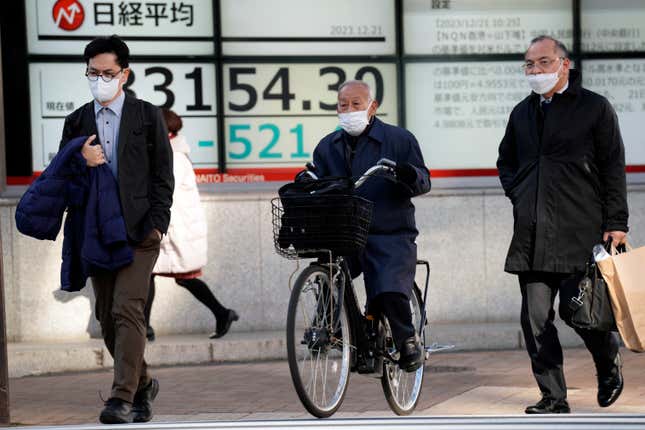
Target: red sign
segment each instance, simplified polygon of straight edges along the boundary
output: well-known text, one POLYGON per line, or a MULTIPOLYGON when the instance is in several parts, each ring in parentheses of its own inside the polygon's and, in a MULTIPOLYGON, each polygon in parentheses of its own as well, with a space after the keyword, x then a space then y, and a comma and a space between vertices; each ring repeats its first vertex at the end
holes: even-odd
POLYGON ((52 12, 52 17, 58 27, 66 31, 73 31, 79 28, 82 24, 84 20, 84 10, 81 4, 78 0, 58 0, 54 5, 52 12))

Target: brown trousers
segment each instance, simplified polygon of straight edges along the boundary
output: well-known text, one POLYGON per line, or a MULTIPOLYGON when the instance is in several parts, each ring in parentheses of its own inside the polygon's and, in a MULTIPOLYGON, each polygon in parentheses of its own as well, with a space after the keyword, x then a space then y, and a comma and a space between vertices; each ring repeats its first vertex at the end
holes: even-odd
POLYGON ((144 308, 147 300, 151 273, 159 254, 160 241, 153 230, 144 241, 134 248, 134 259, 131 264, 115 272, 103 272, 91 278, 96 299, 96 316, 100 323, 105 344, 114 360, 114 375, 111 396, 132 403, 136 390, 149 384, 150 378, 144 358, 146 339, 146 324, 144 314, 144 308))

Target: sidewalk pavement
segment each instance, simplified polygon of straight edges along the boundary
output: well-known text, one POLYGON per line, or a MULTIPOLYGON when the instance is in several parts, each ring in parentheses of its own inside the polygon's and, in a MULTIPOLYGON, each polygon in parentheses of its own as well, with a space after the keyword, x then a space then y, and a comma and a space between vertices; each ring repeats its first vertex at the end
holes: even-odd
MULTIPOLYGON (((287 361, 260 362, 154 367, 153 372, 160 382, 161 390, 154 404, 154 421, 237 420, 251 420, 309 418, 293 389, 287 361)), ((491 415, 522 414, 525 406, 538 400, 539 394, 530 372, 528 355, 521 350, 474 352, 445 352, 432 355, 427 363, 426 378, 415 416, 444 415, 491 415)), ((95 424, 102 405, 99 395, 108 398, 112 376, 110 369, 101 370, 14 378, 10 379, 11 413, 12 423, 19 425, 95 424)), ((617 403, 608 408, 597 407, 595 369, 589 353, 584 349, 566 349, 565 354, 565 371, 569 388, 569 400, 574 413, 620 413, 645 414, 645 356, 623 350, 625 389, 617 403)), ((392 416, 383 395, 379 380, 352 373, 344 403, 335 417, 371 417, 392 416)))
MULTIPOLYGON (((191 334, 159 336, 156 342, 149 343, 146 348, 146 361, 153 366, 187 365, 215 363, 277 360, 286 359, 285 330, 273 331, 233 332, 220 339, 209 339, 205 334, 191 334)), ((101 339, 88 339, 79 341, 35 342, 9 342, 8 347, 9 377, 15 377, 53 373, 112 369, 113 362, 101 339)), ((431 323, 431 342, 456 346, 455 350, 481 350, 524 349, 519 323, 505 322, 490 322, 485 324, 469 323, 431 323)), ((565 347, 577 347, 582 345, 582 341, 573 330, 556 320, 561 344, 565 347)))
MULTIPOLYGON (((156 341, 147 344, 145 353, 146 361, 152 366, 158 366, 256 361, 286 358, 285 331, 264 331, 262 332, 244 332, 232 333, 221 339, 212 340, 203 334, 197 334, 158 336, 156 341)), ((21 342, 8 344, 9 377, 15 377, 53 373, 112 369, 113 361, 102 339, 90 339, 77 342, 21 342)))

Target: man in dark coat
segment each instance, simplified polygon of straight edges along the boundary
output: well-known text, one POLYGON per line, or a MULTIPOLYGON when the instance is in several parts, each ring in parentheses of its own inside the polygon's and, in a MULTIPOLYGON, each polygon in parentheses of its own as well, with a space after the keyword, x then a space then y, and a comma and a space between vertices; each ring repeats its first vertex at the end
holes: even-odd
MULTIPOLYGON (((581 77, 579 71, 571 70, 567 50, 562 43, 547 36, 539 36, 532 41, 525 55, 525 74, 533 92, 513 109, 500 147, 497 165, 502 186, 513 205, 514 233, 507 256, 505 270, 510 273, 518 274, 522 297, 521 323, 535 378, 543 396, 537 404, 527 407, 525 413, 569 413, 563 368, 563 357, 555 326, 553 305, 556 294, 560 294, 560 316, 570 326, 571 311, 568 306, 571 298, 579 292, 577 286, 594 245, 612 237, 615 244, 622 243, 628 230, 624 149, 615 112, 606 98, 581 87, 581 77)), ((621 393, 623 385, 619 341, 615 332, 574 328, 593 356, 598 376, 598 404, 605 407, 613 403, 621 393)))
POLYGON ((366 247, 358 257, 350 262, 353 277, 363 272, 364 276, 370 313, 382 312, 388 318, 397 347, 400 352, 399 367, 410 372, 416 370, 423 364, 423 356, 418 337, 413 326, 409 298, 412 293, 417 258, 415 238, 418 234, 411 197, 430 191, 430 177, 415 137, 407 130, 383 123, 375 115, 379 103, 371 96, 370 86, 361 81, 348 81, 340 86, 337 107, 341 128, 323 138, 314 151, 314 166, 319 177, 336 176, 350 176, 357 178, 384 157, 397 163, 396 173, 399 183, 393 182, 381 177, 372 177, 356 193, 375 203, 366 247))
POLYGON ((86 75, 94 100, 81 107, 67 117, 62 135, 61 148, 75 136, 90 135, 80 151, 90 168, 106 163, 118 183, 118 192, 127 234, 134 251, 134 259, 131 264, 117 271, 104 270, 91 276, 96 299, 96 312, 107 348, 114 359, 114 377, 111 394, 99 418, 102 423, 148 422, 152 417, 151 404, 159 389, 158 381, 149 375, 144 357, 146 327, 144 309, 148 294, 150 275, 159 253, 161 238, 168 228, 174 183, 172 168, 172 153, 166 128, 159 109, 149 103, 124 95, 123 86, 129 75, 129 51, 127 45, 116 36, 96 38, 86 46, 84 54, 87 66, 86 75))

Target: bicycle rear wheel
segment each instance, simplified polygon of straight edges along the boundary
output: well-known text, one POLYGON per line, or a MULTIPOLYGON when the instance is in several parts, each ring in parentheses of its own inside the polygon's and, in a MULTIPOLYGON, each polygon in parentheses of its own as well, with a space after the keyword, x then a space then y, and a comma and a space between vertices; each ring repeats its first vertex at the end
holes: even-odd
POLYGON ((350 366, 350 328, 345 306, 339 306, 339 289, 331 283, 329 269, 323 266, 311 265, 300 274, 294 285, 290 299, 287 318, 287 343, 288 361, 293 384, 302 403, 311 414, 320 418, 329 417, 339 408, 344 398, 349 380, 350 366))
MULTIPOLYGON (((400 369, 397 364, 385 359, 381 383, 386 399, 392 411, 399 415, 408 415, 413 412, 418 402, 424 378, 424 364, 417 371, 408 373, 400 369)), ((416 286, 410 299, 410 304, 412 315, 412 322, 418 334, 421 321, 421 296, 416 286)), ((392 356, 398 357, 398 352, 395 347, 392 338, 391 332, 386 318, 384 318, 386 344, 385 347, 392 356)), ((423 331, 420 336, 421 344, 425 355, 425 337, 423 331)))

